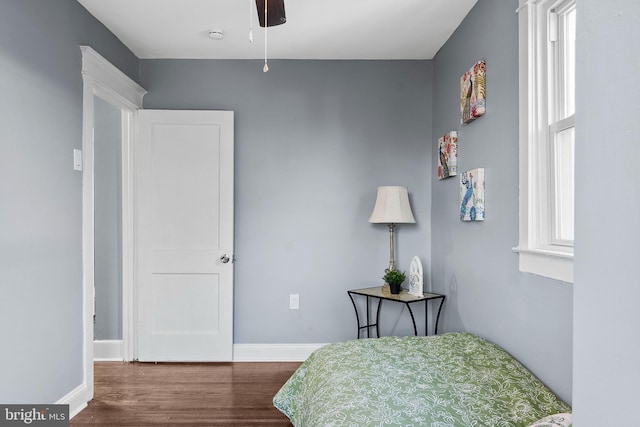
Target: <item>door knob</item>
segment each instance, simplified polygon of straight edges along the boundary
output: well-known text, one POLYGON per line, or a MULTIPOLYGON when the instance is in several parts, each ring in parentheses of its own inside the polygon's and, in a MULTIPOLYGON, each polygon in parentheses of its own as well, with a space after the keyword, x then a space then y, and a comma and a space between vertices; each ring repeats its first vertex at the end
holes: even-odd
POLYGON ((220 261, 223 263, 228 263, 230 261, 230 257, 226 254, 224 254, 220 257, 220 261))

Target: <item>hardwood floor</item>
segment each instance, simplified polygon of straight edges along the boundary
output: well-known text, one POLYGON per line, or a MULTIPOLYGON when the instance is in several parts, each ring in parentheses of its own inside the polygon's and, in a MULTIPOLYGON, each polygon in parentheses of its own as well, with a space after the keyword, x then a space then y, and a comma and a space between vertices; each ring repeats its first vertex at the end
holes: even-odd
POLYGON ((71 420, 71 426, 277 426, 292 426, 287 418, 272 405, 273 396, 301 363, 204 363, 200 364, 186 363, 141 363, 95 362, 95 389, 94 398, 85 409, 71 420))

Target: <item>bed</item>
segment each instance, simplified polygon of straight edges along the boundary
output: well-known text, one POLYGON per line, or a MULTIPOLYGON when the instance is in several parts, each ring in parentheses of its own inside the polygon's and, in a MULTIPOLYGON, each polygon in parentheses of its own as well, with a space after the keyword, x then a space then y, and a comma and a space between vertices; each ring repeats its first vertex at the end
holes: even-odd
POLYGON ((273 398, 274 405, 289 418, 295 427, 366 426, 500 427, 523 426, 571 426, 571 408, 558 398, 523 366, 498 346, 470 333, 450 333, 442 335, 425 337, 387 337, 347 341, 328 345, 315 351, 288 380, 273 398))

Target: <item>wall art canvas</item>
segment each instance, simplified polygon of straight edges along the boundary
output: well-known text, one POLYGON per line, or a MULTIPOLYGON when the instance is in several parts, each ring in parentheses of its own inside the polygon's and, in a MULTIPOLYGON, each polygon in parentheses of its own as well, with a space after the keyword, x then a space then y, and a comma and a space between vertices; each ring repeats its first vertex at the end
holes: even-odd
POLYGON ((485 114, 486 100, 486 84, 485 80, 486 72, 486 64, 484 60, 478 62, 461 77, 461 87, 460 98, 462 118, 461 123, 468 123, 485 114))
POLYGON ((485 185, 484 168, 478 168, 464 172, 460 176, 460 219, 463 221, 485 221, 485 185))
POLYGON ((457 131, 450 131, 450 132, 438 139, 438 168, 437 170, 439 179, 443 179, 457 175, 457 131))

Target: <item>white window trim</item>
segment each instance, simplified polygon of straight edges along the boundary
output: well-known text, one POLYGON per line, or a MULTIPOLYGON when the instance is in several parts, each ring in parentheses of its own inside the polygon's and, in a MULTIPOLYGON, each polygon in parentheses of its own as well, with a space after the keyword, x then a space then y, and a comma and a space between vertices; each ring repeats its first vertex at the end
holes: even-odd
POLYGON ((519 271, 535 274, 573 284, 573 247, 548 244, 548 239, 541 236, 548 236, 552 221, 550 216, 551 196, 549 177, 547 170, 550 158, 548 144, 538 142, 548 138, 547 132, 539 125, 543 119, 546 123, 547 94, 546 89, 547 57, 540 52, 546 52, 547 34, 547 23, 546 12, 556 0, 520 0, 517 12, 519 16, 519 179, 520 186, 519 205, 519 245, 512 249, 519 254, 519 271), (541 216, 538 212, 547 213, 541 216))

